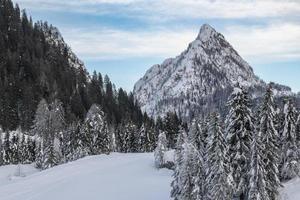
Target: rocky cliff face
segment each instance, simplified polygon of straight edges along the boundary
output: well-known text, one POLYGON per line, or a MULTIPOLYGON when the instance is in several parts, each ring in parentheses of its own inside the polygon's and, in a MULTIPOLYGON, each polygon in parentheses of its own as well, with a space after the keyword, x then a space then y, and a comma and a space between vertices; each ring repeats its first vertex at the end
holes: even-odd
MULTIPOLYGON (((141 79, 134 85, 134 96, 141 106, 143 111, 154 117, 163 116, 169 111, 176 112, 185 120, 189 120, 196 116, 210 112, 216 109, 221 111, 225 109, 225 104, 234 86, 237 82, 244 87, 248 89, 253 97, 258 97, 263 94, 266 83, 256 76, 251 67, 234 49, 225 39, 223 35, 215 31, 211 26, 204 24, 201 28, 197 38, 189 44, 188 48, 177 57, 165 60, 162 64, 151 67, 141 79)), ((276 95, 287 95, 291 94, 290 88, 278 85, 276 85, 276 95)))

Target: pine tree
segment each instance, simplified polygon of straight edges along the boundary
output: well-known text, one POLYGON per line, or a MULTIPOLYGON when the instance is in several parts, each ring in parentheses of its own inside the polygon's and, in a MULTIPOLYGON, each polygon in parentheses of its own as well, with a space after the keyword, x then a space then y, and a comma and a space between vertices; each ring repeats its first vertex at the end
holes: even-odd
POLYGON ((177 140, 178 133, 181 123, 176 114, 177 113, 173 113, 169 112, 164 119, 164 125, 163 129, 166 133, 167 139, 169 142, 168 147, 170 148, 174 148, 176 143, 176 138, 177 140))
POLYGON ((291 100, 288 100, 285 105, 284 108, 284 113, 285 117, 284 120, 284 129, 282 135, 283 143, 282 141, 283 146, 282 150, 281 163, 282 168, 281 169, 281 178, 284 180, 288 180, 293 178, 300 174, 300 169, 299 156, 297 150, 297 143, 296 138, 297 140, 296 131, 296 111, 294 106, 291 100))
POLYGON ((110 138, 108 130, 108 128, 106 120, 104 113, 98 105, 94 104, 91 107, 81 128, 81 132, 84 136, 83 146, 85 148, 89 155, 95 155, 105 153, 109 153, 110 151, 110 138))
POLYGON ((80 131, 80 122, 78 121, 79 122, 74 122, 71 124, 69 126, 66 131, 67 136, 65 137, 69 138, 66 149, 66 157, 67 161, 73 161, 83 157, 87 154, 86 153, 84 150, 84 136, 80 131))
POLYGON ((133 152, 137 152, 138 150, 138 139, 137 128, 135 124, 131 121, 127 121, 129 122, 124 122, 122 130, 121 129, 119 134, 122 141, 121 142, 121 151, 126 153, 133 152))
POLYGON ((186 140, 184 146, 182 153, 182 163, 180 168, 179 177, 179 190, 179 194, 176 198, 183 200, 200 200, 203 194, 199 193, 195 193, 195 190, 198 190, 198 185, 194 185, 196 184, 194 183, 199 184, 198 179, 195 183, 195 178, 198 174, 199 176, 198 170, 202 167, 198 165, 200 157, 199 158, 199 153, 194 145, 190 143, 186 140))
POLYGON ((4 136, 3 149, 3 154, 4 164, 11 164, 12 156, 12 151, 10 145, 10 135, 7 131, 4 136))
POLYGON ((11 156, 11 158, 10 163, 13 164, 18 164, 20 162, 19 153, 19 138, 17 134, 15 133, 17 132, 13 132, 12 135, 10 142, 11 156))
POLYGON ((246 197, 245 191, 246 191, 248 177, 247 173, 249 168, 249 161, 251 156, 250 149, 252 134, 254 130, 252 114, 250 107, 249 97, 247 92, 243 91, 239 85, 235 87, 230 99, 229 103, 230 110, 228 115, 226 118, 226 139, 228 147, 228 156, 231 169, 233 173, 233 178, 235 185, 234 192, 237 197, 242 200, 246 197))
POLYGON ((232 198, 232 179, 229 168, 229 164, 227 158, 227 153, 226 155, 227 150, 226 143, 223 132, 222 133, 222 128, 220 124, 219 114, 213 113, 210 120, 208 133, 209 137, 208 140, 207 159, 207 163, 206 165, 207 169, 206 176, 206 180, 208 191, 206 198, 210 200, 226 200, 232 198))
POLYGON ((140 128, 139 132, 138 136, 139 135, 138 145, 139 147, 139 152, 147 152, 147 147, 149 140, 148 142, 147 134, 144 123, 140 128))
POLYGON ((3 158, 4 154, 4 150, 3 139, 3 134, 1 126, 0 127, 0 166, 4 165, 4 156, 3 158))
POLYGON ((259 131, 258 134, 255 134, 252 142, 251 149, 252 154, 251 158, 250 171, 249 177, 250 176, 249 184, 248 189, 249 189, 248 194, 248 200, 272 200, 276 198, 271 198, 267 188, 268 188, 268 179, 267 170, 266 165, 264 162, 264 154, 265 148, 263 144, 261 135, 262 131, 259 131))
POLYGON ((164 132, 161 132, 159 135, 158 139, 157 146, 154 153, 155 160, 155 164, 156 168, 161 168, 163 167, 165 163, 165 158, 164 160, 165 153, 168 149, 167 148, 167 141, 166 136, 164 132))
POLYGON ((196 149, 195 159, 194 163, 195 169, 195 174, 193 178, 193 182, 194 186, 192 193, 192 199, 196 199, 199 200, 204 198, 206 191, 205 186, 205 176, 206 178, 205 169, 206 165, 205 164, 206 144, 206 140, 201 124, 202 123, 197 120, 193 120, 191 126, 189 130, 188 139, 189 143, 193 145, 196 149))
POLYGON ((61 116, 62 109, 60 108, 58 100, 51 104, 51 110, 49 110, 49 107, 46 101, 42 99, 39 104, 36 112, 33 126, 31 131, 34 135, 39 136, 39 147, 36 152, 37 162, 36 161, 37 167, 42 169, 46 169, 54 166, 60 163, 60 158, 59 145, 57 137, 58 132, 61 131, 62 127, 61 125, 64 120, 61 116))
POLYGON ((172 189, 171 190, 171 198, 173 198, 175 200, 181 200, 182 190, 182 184, 181 177, 182 173, 183 157, 183 152, 185 141, 187 140, 187 136, 185 130, 182 128, 181 128, 178 134, 175 151, 175 169, 173 175, 173 180, 171 184, 172 189))
MULTIPOLYGON (((256 139, 257 140, 255 145, 258 145, 257 150, 263 151, 258 153, 263 155, 256 155, 259 156, 263 156, 263 160, 264 166, 262 166, 265 171, 265 176, 266 188, 270 199, 276 199, 280 185, 278 165, 279 165, 279 149, 278 145, 279 137, 278 133, 275 127, 275 118, 276 114, 275 112, 273 96, 272 85, 269 85, 266 92, 260 111, 258 128, 259 134, 256 139), (264 148, 260 147, 263 143, 264 148), (260 140, 262 141, 261 144, 259 144, 260 140)), ((257 162, 263 162, 258 160, 257 162)))

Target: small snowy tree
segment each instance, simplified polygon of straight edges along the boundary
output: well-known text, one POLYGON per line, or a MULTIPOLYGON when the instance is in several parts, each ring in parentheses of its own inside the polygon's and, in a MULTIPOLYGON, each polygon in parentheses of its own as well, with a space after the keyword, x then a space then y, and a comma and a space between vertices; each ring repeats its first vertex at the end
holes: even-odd
POLYGON ((234 192, 237 197, 242 200, 246 197, 245 192, 247 188, 248 173, 249 169, 251 153, 250 154, 250 149, 252 134, 254 130, 253 120, 248 93, 242 90, 239 86, 235 87, 228 104, 230 109, 229 113, 226 118, 226 139, 228 147, 228 156, 231 169, 233 173, 233 178, 235 185, 234 192))
POLYGON ((157 147, 156 148, 154 154, 155 160, 155 164, 156 168, 162 168, 164 166, 165 162, 164 157, 167 150, 167 141, 166 136, 164 132, 161 132, 158 137, 157 147))
POLYGON ((281 167, 282 165, 281 174, 281 178, 284 180, 288 180, 293 178, 300 174, 300 167, 297 143, 296 138, 297 140, 296 131, 296 111, 294 106, 291 100, 288 100, 285 105, 284 108, 284 129, 282 135, 283 143, 282 141, 283 146, 281 160, 282 160, 281 167))
POLYGON ((207 162, 206 183, 208 183, 207 189, 208 189, 206 198, 210 200, 226 200, 232 198, 232 180, 228 164, 227 156, 226 152, 227 152, 226 144, 223 132, 222 133, 222 128, 219 121, 219 115, 216 113, 212 113, 208 133, 209 137, 207 146, 207 162))

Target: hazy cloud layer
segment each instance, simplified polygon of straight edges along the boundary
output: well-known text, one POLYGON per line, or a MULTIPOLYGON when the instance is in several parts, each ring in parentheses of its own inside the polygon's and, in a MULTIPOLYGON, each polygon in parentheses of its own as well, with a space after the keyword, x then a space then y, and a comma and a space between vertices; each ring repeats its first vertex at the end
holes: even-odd
POLYGON ((109 14, 120 14, 135 17, 141 17, 151 19, 161 19, 196 18, 237 18, 260 17, 274 17, 300 15, 300 2, 296 0, 225 0, 71 0, 22 0, 18 0, 19 3, 30 9, 42 9, 66 11, 81 12, 98 15, 109 14))
MULTIPOLYGON (((137 32, 133 31, 124 31, 116 29, 92 29, 88 30, 84 29, 63 29, 64 34, 73 49, 80 55, 85 58, 96 59, 118 59, 126 57, 172 57, 177 55, 187 47, 188 43, 194 40, 197 36, 198 30, 174 30, 164 29, 152 31, 141 31, 137 32)), ((226 38, 238 51, 242 56, 248 59, 254 59, 264 61, 273 60, 300 59, 300 24, 274 24, 267 26, 231 26, 222 31, 226 38)))

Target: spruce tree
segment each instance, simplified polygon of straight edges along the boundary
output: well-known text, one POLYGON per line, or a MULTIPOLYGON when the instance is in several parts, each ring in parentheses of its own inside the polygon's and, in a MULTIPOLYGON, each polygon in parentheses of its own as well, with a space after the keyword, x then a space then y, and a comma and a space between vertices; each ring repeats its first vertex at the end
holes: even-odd
POLYGON ((167 148, 167 141, 166 136, 164 132, 161 132, 158 137, 157 147, 156 148, 154 154, 155 160, 155 164, 156 168, 162 168, 164 166, 165 162, 164 158, 165 154, 165 153, 168 149, 167 148))
POLYGON ((168 146, 170 148, 174 148, 176 143, 176 140, 178 136, 178 132, 180 128, 181 123, 178 117, 175 113, 168 112, 164 119, 164 124, 163 129, 166 133, 167 139, 169 143, 168 146))
POLYGON ((261 131, 259 131, 256 135, 255 133, 251 146, 251 154, 252 152, 251 160, 249 177, 250 177, 248 189, 248 200, 272 200, 276 198, 271 198, 272 193, 271 195, 268 191, 268 177, 269 179, 267 172, 266 164, 264 162, 264 153, 266 149, 265 148, 263 144, 262 139, 261 131))
POLYGON ((192 199, 195 199, 200 200, 204 198, 206 191, 205 187, 206 188, 205 180, 206 176, 205 171, 206 164, 205 166, 206 144, 206 139, 201 125, 202 123, 197 120, 193 120, 190 127, 188 135, 188 142, 196 148, 195 155, 194 165, 195 169, 193 180, 194 187, 192 193, 192 199))
POLYGON ((4 156, 3 158, 4 153, 3 136, 2 128, 0 126, 0 166, 4 165, 4 156))
POLYGON ((83 157, 83 156, 87 155, 87 152, 84 151, 84 136, 80 131, 80 122, 78 121, 76 122, 74 122, 68 126, 68 127, 65 134, 68 135, 65 137, 70 138, 70 139, 67 144, 66 151, 66 157, 68 161, 73 161, 83 157))
POLYGON ((83 145, 89 155, 95 155, 105 153, 109 153, 110 151, 110 138, 108 130, 108 128, 105 115, 99 105, 93 104, 91 107, 81 128, 81 132, 84 136, 84 138, 83 145))
POLYGON ((7 132, 6 131, 4 135, 3 150, 3 154, 4 164, 11 164, 12 157, 12 153, 10 141, 10 134, 7 132))
POLYGON ((284 106, 284 127, 282 135, 282 144, 283 144, 281 160, 281 178, 284 180, 288 180, 293 178, 300 174, 300 165, 298 151, 297 145, 296 126, 296 111, 294 106, 292 100, 287 100, 286 104, 284 106))
POLYGON ((182 173, 183 157, 183 153, 184 145, 187 139, 187 136, 185 130, 181 127, 179 131, 177 140, 176 144, 175 153, 175 169, 173 175, 173 180, 171 183, 171 188, 172 186, 171 193, 171 198, 175 200, 181 200, 182 190, 182 183, 181 179, 182 173))
MULTIPOLYGON (((280 185, 279 174, 278 166, 280 161, 278 141, 279 141, 279 136, 277 131, 275 127, 276 116, 273 97, 272 85, 269 85, 266 92, 260 111, 258 127, 259 135, 255 138, 257 139, 256 143, 258 143, 256 149, 263 152, 258 152, 259 156, 263 156, 263 160, 264 166, 262 166, 265 174, 265 182, 267 191, 270 199, 276 199, 280 185), (265 148, 262 149, 261 145, 265 148), (261 139, 261 144, 259 143, 261 139)), ((258 160, 257 162, 263 162, 258 160)))
POLYGON ((206 168, 207 166, 206 178, 207 188, 208 190, 206 198, 210 200, 226 200, 232 198, 232 180, 226 153, 227 151, 226 143, 223 132, 222 133, 222 128, 220 124, 219 114, 213 113, 210 120, 208 132, 209 137, 207 147, 207 159, 206 168))
POLYGON ((147 152, 147 147, 149 140, 148 142, 147 134, 144 123, 141 127, 140 126, 138 137, 139 135, 138 144, 139 152, 147 152))
POLYGON ((254 130, 252 114, 250 107, 250 102, 249 97, 247 92, 242 89, 238 84, 234 89, 234 90, 228 103, 230 109, 228 114, 226 118, 226 140, 228 147, 228 155, 231 171, 233 174, 233 180, 235 184, 234 190, 234 195, 241 200, 246 198, 245 192, 247 188, 248 172, 250 161, 251 154, 250 149, 252 134, 254 130))

